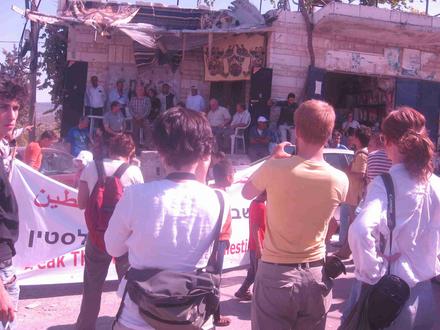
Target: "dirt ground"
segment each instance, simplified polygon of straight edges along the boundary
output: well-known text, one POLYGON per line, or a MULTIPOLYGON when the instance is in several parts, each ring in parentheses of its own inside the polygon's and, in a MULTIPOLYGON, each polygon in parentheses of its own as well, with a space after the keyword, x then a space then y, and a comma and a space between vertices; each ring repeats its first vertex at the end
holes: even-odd
MULTIPOLYGON (((81 300, 82 284, 69 284, 67 285, 23 287, 19 304, 18 321, 18 329, 33 330, 49 329, 54 330, 73 330, 75 321, 78 314, 81 300)), ((234 298, 234 292, 238 289, 245 277, 246 270, 240 269, 224 273, 222 284, 222 313, 232 319, 231 325, 224 329, 238 330, 250 329, 250 302, 241 302, 234 298)), ((349 272, 347 275, 336 280, 333 292, 333 305, 328 316, 327 329, 337 329, 340 323, 340 312, 346 299, 349 294, 353 280, 352 265, 348 265, 349 272)), ((108 282, 102 297, 101 309, 96 330, 110 330, 112 322, 119 305, 119 300, 115 292, 116 282, 108 282)))

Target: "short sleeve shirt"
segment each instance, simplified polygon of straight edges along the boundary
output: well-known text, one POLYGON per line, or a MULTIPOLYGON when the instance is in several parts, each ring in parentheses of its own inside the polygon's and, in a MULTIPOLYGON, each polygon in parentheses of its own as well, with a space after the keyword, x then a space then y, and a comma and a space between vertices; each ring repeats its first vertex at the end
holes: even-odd
POLYGON ((265 162, 254 174, 250 179, 252 183, 258 190, 267 192, 267 220, 262 261, 277 263, 297 263, 317 261, 324 258, 326 249, 325 238, 329 222, 337 206, 345 200, 348 187, 348 179, 345 174, 324 161, 316 161, 306 160, 297 156, 285 159, 271 159, 265 162))
POLYGON ((43 153, 42 155, 42 150, 38 142, 32 142, 26 147, 25 152, 24 159, 25 163, 33 167, 34 169, 38 170, 41 168, 43 153))
POLYGON ((69 131, 66 139, 69 144, 70 142, 71 148, 71 154, 76 157, 82 150, 87 150, 89 141, 89 131, 87 128, 83 129, 79 129, 78 127, 74 127, 69 130, 69 131))
POLYGON ((114 113, 110 111, 105 113, 103 117, 103 121, 104 125, 108 125, 110 129, 114 131, 115 132, 122 132, 124 125, 124 117, 122 113, 118 111, 117 113, 114 113))

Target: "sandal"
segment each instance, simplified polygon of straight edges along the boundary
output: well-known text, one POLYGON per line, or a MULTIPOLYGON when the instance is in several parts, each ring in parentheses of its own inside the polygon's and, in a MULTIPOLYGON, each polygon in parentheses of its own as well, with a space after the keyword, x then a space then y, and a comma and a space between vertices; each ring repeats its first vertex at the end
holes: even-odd
POLYGON ((217 320, 214 320, 214 325, 220 327, 224 327, 229 326, 231 322, 230 318, 222 316, 219 316, 221 317, 217 320))
POLYGON ((249 290, 244 292, 242 291, 238 291, 233 295, 237 298, 244 301, 251 301, 252 299, 252 295, 249 291, 249 290))

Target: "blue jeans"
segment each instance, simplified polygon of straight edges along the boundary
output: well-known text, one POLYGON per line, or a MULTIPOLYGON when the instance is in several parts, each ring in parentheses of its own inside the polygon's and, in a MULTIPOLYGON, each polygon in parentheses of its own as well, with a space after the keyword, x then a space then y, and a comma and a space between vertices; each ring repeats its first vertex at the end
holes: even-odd
MULTIPOLYGON (((10 297, 11 301, 15 307, 16 312, 17 311, 20 289, 17 280, 15 270, 11 260, 0 262, 0 277, 6 290, 10 297)), ((16 329, 17 317, 15 317, 15 320, 8 325, 0 322, 0 330, 16 329)))

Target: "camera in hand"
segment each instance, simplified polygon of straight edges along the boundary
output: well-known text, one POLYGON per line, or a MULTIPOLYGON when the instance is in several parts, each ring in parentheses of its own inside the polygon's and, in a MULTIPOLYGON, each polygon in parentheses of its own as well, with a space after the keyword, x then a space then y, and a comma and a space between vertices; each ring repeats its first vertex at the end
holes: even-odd
POLYGON ((289 154, 292 155, 296 155, 296 146, 294 145, 288 145, 284 147, 284 151, 289 154))

